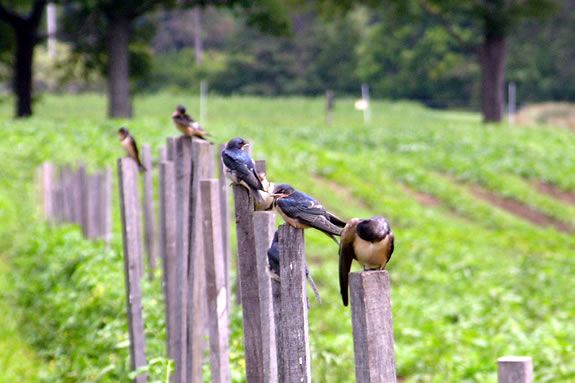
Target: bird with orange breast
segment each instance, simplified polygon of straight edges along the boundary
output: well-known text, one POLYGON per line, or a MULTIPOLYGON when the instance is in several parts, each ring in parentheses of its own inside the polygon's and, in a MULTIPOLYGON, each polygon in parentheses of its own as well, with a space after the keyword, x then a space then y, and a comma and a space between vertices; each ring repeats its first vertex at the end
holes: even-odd
POLYGON ((141 161, 136 141, 130 133, 126 127, 122 127, 118 129, 118 136, 122 146, 123 146, 127 153, 129 157, 133 159, 137 164, 141 172, 146 170, 141 161))
POLYGON ((186 113, 186 109, 183 105, 178 105, 172 115, 172 120, 177 128, 183 135, 191 137, 197 137, 201 139, 206 140, 209 133, 200 126, 201 125, 186 113))
POLYGON ((364 270, 379 270, 384 269, 390 258, 394 250, 394 235, 387 220, 381 216, 376 216, 370 219, 363 219, 353 218, 347 223, 342 232, 341 237, 339 255, 339 271, 340 291, 344 306, 348 306, 348 294, 349 274, 352 262, 355 259, 363 266, 364 270))

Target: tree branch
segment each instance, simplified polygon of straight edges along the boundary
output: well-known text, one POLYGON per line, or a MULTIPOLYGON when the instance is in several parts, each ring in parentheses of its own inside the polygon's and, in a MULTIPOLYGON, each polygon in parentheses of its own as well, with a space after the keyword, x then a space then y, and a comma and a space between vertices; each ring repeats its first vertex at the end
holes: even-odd
POLYGON ((147 12, 153 8, 155 6, 161 2, 162 1, 156 0, 150 0, 146 1, 142 1, 142 2, 139 7, 135 8, 133 13, 134 17, 137 17, 147 12))
POLYGON ((36 26, 40 23, 42 15, 47 3, 47 0, 36 0, 34 3, 28 19, 31 24, 35 27, 36 26))
POLYGON ((15 12, 6 8, 0 2, 0 20, 4 20, 7 23, 14 27, 15 26, 22 23, 24 20, 22 17, 15 12))
POLYGON ((424 12, 433 18, 436 19, 450 37, 451 37, 460 45, 463 50, 468 51, 475 50, 476 46, 472 44, 468 41, 458 32, 454 29, 452 24, 451 24, 436 10, 425 0, 419 0, 420 5, 424 12))

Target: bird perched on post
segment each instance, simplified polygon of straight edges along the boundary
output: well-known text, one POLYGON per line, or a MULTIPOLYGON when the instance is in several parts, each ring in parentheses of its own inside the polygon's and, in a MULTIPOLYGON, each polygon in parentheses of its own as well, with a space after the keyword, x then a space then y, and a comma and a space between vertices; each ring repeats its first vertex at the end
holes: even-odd
POLYGON ((348 306, 348 288, 349 274, 353 259, 355 259, 363 266, 364 270, 377 270, 384 269, 390 258, 394 250, 394 236, 389 224, 385 218, 380 216, 376 216, 370 219, 362 219, 354 218, 350 220, 342 231, 339 254, 339 271, 340 291, 344 306, 348 306))
POLYGON ((321 231, 338 243, 334 236, 340 236, 342 229, 346 224, 345 222, 333 214, 327 211, 318 201, 302 192, 298 191, 291 186, 286 184, 278 184, 273 188, 274 205, 276 209, 285 221, 290 225, 294 227, 303 229, 311 227, 321 231))
POLYGON ((231 181, 235 184, 240 184, 257 194, 258 191, 264 191, 262 183, 256 171, 254 162, 247 151, 244 149, 250 144, 243 139, 238 137, 230 140, 226 145, 224 149, 221 153, 221 157, 226 174, 231 181))
POLYGON ((172 115, 172 119, 174 123, 177 128, 183 135, 191 137, 197 137, 201 139, 207 140, 208 132, 201 127, 199 123, 194 120, 186 113, 186 109, 183 105, 178 105, 172 115))
MULTIPOLYGON (((273 238, 272 243, 267 253, 269 266, 270 276, 273 279, 280 281, 280 263, 279 244, 279 240, 278 231, 276 231, 273 238)), ((306 278, 312 289, 318 303, 321 303, 321 298, 319 292, 306 264, 305 267, 305 272, 306 278)))
POLYGON ((141 161, 139 155, 137 144, 133 136, 129 132, 127 128, 122 127, 118 129, 118 136, 121 143, 130 158, 132 158, 138 165, 140 171, 146 171, 146 170, 141 161))

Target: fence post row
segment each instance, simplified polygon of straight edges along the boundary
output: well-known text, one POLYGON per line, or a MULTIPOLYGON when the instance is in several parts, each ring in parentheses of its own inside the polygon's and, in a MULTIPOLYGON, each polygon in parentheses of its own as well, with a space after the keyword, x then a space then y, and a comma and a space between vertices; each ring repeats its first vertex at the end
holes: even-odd
POLYGON ((356 382, 361 383, 396 383, 396 378, 392 319, 390 294, 391 288, 388 273, 383 270, 350 273, 350 284, 352 319, 356 373, 356 382))
POLYGON ((156 266, 155 237, 153 198, 153 170, 151 148, 149 144, 144 144, 142 147, 142 158, 143 164, 146 170, 143 174, 143 205, 144 231, 145 245, 149 269, 149 276, 152 280, 156 266))
POLYGON ((284 223, 279 229, 278 237, 279 243, 280 266, 281 303, 279 330, 282 356, 279 368, 283 381, 288 383, 305 382, 311 382, 311 372, 309 338, 308 315, 305 268, 305 245, 303 229, 298 229, 284 223))
POLYGON ((202 381, 202 363, 203 353, 207 345, 204 338, 208 325, 208 319, 206 315, 207 307, 204 246, 200 186, 200 180, 213 177, 213 145, 204 140, 193 138, 192 143, 192 158, 191 185, 188 215, 189 238, 188 265, 188 348, 187 375, 189 381, 202 381))
MULTIPOLYGON (((160 152, 159 248, 163 267, 168 356, 176 361, 175 383, 201 381, 205 334, 209 330, 212 377, 214 382, 228 383, 230 379, 229 362, 229 272, 230 258, 228 196, 223 168, 219 166, 218 179, 212 179, 214 171, 213 145, 203 140, 178 137, 168 138, 166 148, 160 152)), ((274 234, 274 212, 254 212, 254 196, 244 186, 234 185, 233 189, 238 248, 238 278, 243 314, 246 378, 250 382, 311 382, 311 377, 304 231, 285 224, 279 227, 280 282, 270 279, 267 253, 274 234)), ((138 168, 131 158, 118 159, 118 171, 131 360, 133 370, 146 365, 144 329, 140 280, 143 275, 142 209, 150 269, 155 268, 153 215, 152 162, 149 145, 142 145, 145 168, 143 201, 138 196, 138 168)), ((351 306, 357 383, 396 383, 389 277, 386 270, 350 273, 351 306)), ((43 213, 49 222, 79 222, 86 237, 110 240, 112 223, 111 202, 112 177, 110 169, 89 176, 83 163, 75 172, 66 166, 60 169, 45 162, 39 170, 43 213)), ((499 383, 532 383, 532 361, 526 357, 507 357, 498 359, 499 383)), ((258 173, 265 173, 265 161, 256 161, 258 173)), ((136 383, 146 382, 147 376, 143 373, 134 378, 136 383)))
MULTIPOLYGON (((137 165, 131 158, 123 158, 118 160, 118 166, 120 201, 121 212, 125 274, 125 281, 127 301, 131 359, 132 368, 136 369, 146 365, 144 329, 144 324, 142 315, 140 277, 141 239, 139 225, 138 172, 137 165)), ((137 383, 144 383, 148 380, 145 374, 140 374, 133 380, 137 383)))
POLYGON ((278 383, 278 366, 276 340, 276 324, 274 316, 274 306, 272 288, 272 281, 269 275, 268 268, 269 268, 267 252, 273 239, 275 228, 275 213, 266 211, 258 211, 254 213, 253 221, 256 249, 255 253, 259 295, 262 332, 262 344, 264 381, 270 383, 278 383))
POLYGON ((211 356, 212 383, 226 383, 230 382, 229 365, 229 345, 228 312, 229 306, 226 281, 225 280, 225 264, 222 239, 222 227, 220 207, 220 187, 218 179, 200 180, 202 206, 205 261, 206 292, 208 300, 209 333, 211 356))
POLYGON ((80 165, 78 170, 74 171, 68 166, 56 167, 47 161, 38 168, 38 182, 40 186, 40 193, 42 212, 46 220, 51 224, 74 223, 79 225, 84 236, 89 239, 105 239, 108 243, 111 239, 112 217, 112 183, 112 171, 108 168, 103 172, 88 175, 84 165, 80 165))

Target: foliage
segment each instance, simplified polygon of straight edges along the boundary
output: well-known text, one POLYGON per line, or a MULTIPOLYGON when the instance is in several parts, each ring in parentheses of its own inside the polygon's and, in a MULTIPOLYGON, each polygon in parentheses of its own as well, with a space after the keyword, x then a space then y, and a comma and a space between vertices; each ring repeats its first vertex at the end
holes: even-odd
MULTIPOLYGON (((320 98, 286 98, 210 97, 208 128, 219 142, 238 134, 252 140, 256 159, 266 158, 271 180, 291 183, 322 201, 330 209, 345 218, 384 214, 389 218, 397 239, 396 251, 388 267, 392 280, 393 312, 398 372, 407 382, 496 381, 496 357, 506 354, 524 354, 533 356, 538 382, 571 381, 575 379, 572 337, 575 293, 571 281, 575 268, 575 237, 531 224, 474 197, 468 187, 478 185, 574 226, 575 208, 534 191, 530 183, 541 179, 573 192, 575 187, 572 165, 575 161, 575 139, 571 131, 546 127, 521 128, 491 124, 482 129, 476 114, 432 111, 411 103, 372 102, 372 124, 365 128, 350 99, 337 99, 332 128, 324 127, 324 101, 320 98), (414 198, 415 191, 434 197, 438 202, 426 205, 414 198)), ((109 252, 101 244, 84 242, 75 227, 46 228, 33 213, 33 168, 46 158, 60 164, 83 158, 90 167, 114 166, 114 158, 122 153, 114 135, 117 125, 102 119, 105 101, 97 95, 44 97, 38 105, 39 116, 24 122, 3 121, 6 134, 0 145, 0 154, 5 160, 0 179, 0 246, 9 254, 25 319, 20 325, 21 333, 55 367, 50 381, 91 380, 100 372, 104 382, 128 379, 124 294, 117 211, 114 231, 116 238, 109 252)), ((311 305, 309 318, 314 381, 352 382, 354 372, 350 312, 341 305, 337 282, 337 248, 323 234, 307 231, 306 242, 308 261, 324 303, 311 305)), ((131 130, 139 142, 152 144, 156 154, 168 135, 177 134, 168 122, 171 109, 190 96, 164 94, 136 99, 139 118, 132 122, 131 130)), ((163 379, 168 364, 163 359, 163 336, 161 292, 157 283, 145 286, 148 353, 156 379, 163 379)), ((232 381, 243 382, 241 311, 235 306, 232 315, 232 381)), ((197 97, 187 106, 191 114, 197 115, 197 97)), ((0 105, 0 116, 8 115, 5 105, 0 105)))
MULTIPOLYGON (((351 13, 318 15, 308 9, 300 9, 292 15, 292 34, 288 36, 268 36, 248 27, 241 18, 231 18, 229 12, 208 8, 204 14, 203 35, 207 56, 200 67, 193 65, 191 26, 177 28, 191 18, 185 11, 176 14, 164 13, 157 16, 157 21, 168 27, 157 35, 154 44, 155 54, 151 74, 137 83, 139 91, 166 89, 197 90, 200 79, 207 80, 211 91, 222 94, 305 95, 320 95, 330 88, 340 95, 358 95, 361 82, 368 83, 373 97, 393 99, 413 99, 434 107, 454 107, 477 108, 479 104, 480 70, 473 48, 481 42, 481 27, 467 17, 453 16, 453 26, 448 30, 414 3, 403 3, 407 9, 352 7, 351 13), (453 38, 453 32, 463 41, 453 38)), ((518 101, 522 102, 552 99, 573 99, 572 71, 574 58, 572 52, 571 4, 566 1, 563 11, 546 20, 517 21, 509 45, 508 71, 510 79, 518 85, 518 101)))
POLYGON ((520 26, 515 35, 511 38, 508 67, 509 71, 509 80, 518 84, 517 93, 518 100, 525 102, 532 102, 544 100, 575 100, 575 78, 574 65, 570 64, 575 61, 575 47, 570 43, 572 28, 564 27, 575 23, 575 0, 566 0, 561 3, 560 11, 545 24, 537 20, 532 20, 520 26))

